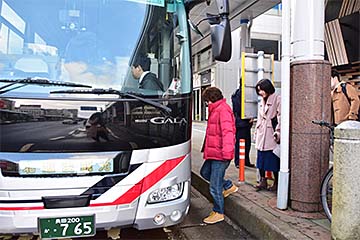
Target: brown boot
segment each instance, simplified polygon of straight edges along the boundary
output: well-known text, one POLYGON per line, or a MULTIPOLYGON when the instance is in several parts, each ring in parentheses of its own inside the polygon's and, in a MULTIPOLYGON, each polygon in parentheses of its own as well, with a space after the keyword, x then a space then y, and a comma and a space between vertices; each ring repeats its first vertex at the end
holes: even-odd
POLYGON ((204 219, 203 218, 203 222, 208 224, 212 224, 223 221, 224 219, 224 214, 222 214, 212 211, 208 217, 204 219))
POLYGON ((233 184, 229 189, 223 191, 223 197, 225 198, 229 196, 229 195, 238 191, 238 187, 233 184))
POLYGON ((256 191, 264 190, 267 189, 267 179, 262 177, 260 180, 260 183, 257 185, 255 185, 256 191))

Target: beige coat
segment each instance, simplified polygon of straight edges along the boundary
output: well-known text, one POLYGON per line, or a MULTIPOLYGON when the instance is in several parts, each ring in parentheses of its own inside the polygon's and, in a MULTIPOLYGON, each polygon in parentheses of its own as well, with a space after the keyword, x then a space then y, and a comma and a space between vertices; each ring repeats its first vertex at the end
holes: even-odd
POLYGON ((262 98, 261 102, 259 106, 257 121, 255 132, 256 136, 256 142, 255 144, 257 149, 261 151, 273 150, 276 146, 276 142, 274 138, 274 131, 271 120, 272 118, 277 117, 278 123, 275 130, 280 134, 280 112, 281 100, 278 94, 274 93, 268 97, 266 104, 262 98))
POLYGON ((340 82, 331 93, 332 97, 332 102, 334 113, 334 120, 335 124, 339 124, 344 121, 347 120, 357 120, 358 113, 359 109, 359 99, 358 94, 355 88, 349 84, 346 84, 346 91, 348 96, 351 103, 351 105, 350 105, 348 100, 344 93, 343 95, 341 84, 340 86, 340 82))

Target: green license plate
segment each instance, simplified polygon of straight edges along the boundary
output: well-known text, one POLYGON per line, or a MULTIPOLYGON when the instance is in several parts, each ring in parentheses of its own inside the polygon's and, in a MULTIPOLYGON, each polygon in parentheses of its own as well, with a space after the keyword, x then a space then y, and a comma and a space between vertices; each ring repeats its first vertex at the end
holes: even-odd
POLYGON ((38 218, 38 225, 41 239, 53 239, 75 237, 81 237, 94 236, 96 232, 95 227, 95 215, 88 216, 76 216, 68 217, 46 218, 38 218))

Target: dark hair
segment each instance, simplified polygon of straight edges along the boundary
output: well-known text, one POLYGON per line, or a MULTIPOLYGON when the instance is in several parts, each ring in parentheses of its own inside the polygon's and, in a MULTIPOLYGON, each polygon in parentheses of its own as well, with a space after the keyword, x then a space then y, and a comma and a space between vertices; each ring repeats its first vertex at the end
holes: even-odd
POLYGON ((331 69, 331 77, 337 77, 340 82, 340 74, 338 72, 338 70, 337 72, 334 68, 332 71, 331 69))
POLYGON ((150 60, 147 56, 143 55, 138 55, 134 60, 132 64, 132 66, 136 67, 141 66, 141 67, 143 70, 144 71, 149 71, 150 69, 150 60))
POLYGON ((224 98, 223 97, 221 90, 215 87, 209 87, 207 88, 206 88, 202 95, 204 101, 210 101, 214 103, 215 102, 224 98))
POLYGON ((255 87, 256 91, 256 92, 259 96, 259 88, 265 92, 269 95, 273 94, 275 91, 275 89, 272 83, 269 79, 262 79, 259 81, 258 82, 255 87))

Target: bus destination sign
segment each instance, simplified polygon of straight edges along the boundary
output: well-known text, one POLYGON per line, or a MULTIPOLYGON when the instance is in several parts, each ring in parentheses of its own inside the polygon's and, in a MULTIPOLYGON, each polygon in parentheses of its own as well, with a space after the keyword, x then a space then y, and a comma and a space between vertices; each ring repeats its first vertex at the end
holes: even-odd
POLYGON ((19 162, 19 175, 36 175, 59 174, 76 174, 99 173, 112 173, 114 168, 112 159, 98 159, 76 160, 68 160, 56 160, 51 161, 41 160, 23 160, 19 162))

